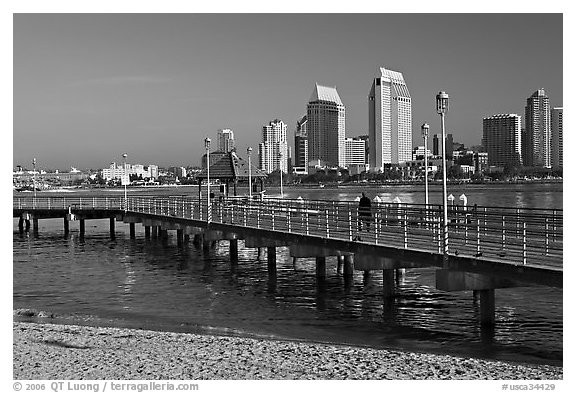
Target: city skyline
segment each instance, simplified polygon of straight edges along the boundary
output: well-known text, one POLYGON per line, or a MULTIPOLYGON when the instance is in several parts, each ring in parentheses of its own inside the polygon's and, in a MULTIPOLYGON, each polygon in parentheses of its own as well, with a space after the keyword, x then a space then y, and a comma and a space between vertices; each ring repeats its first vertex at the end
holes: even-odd
POLYGON ((28 167, 35 156, 39 168, 101 168, 122 160, 122 152, 128 152, 128 162, 147 162, 165 165, 199 165, 205 136, 215 140, 218 129, 233 129, 239 154, 244 157, 248 145, 256 149, 260 141, 262 124, 277 117, 287 124, 288 139, 291 143, 297 123, 305 113, 310 90, 314 85, 335 86, 346 107, 346 137, 368 134, 368 92, 381 66, 402 72, 412 96, 412 146, 421 145, 420 124, 430 123, 430 134, 439 133, 439 119, 435 111, 435 95, 442 89, 452 97, 446 120, 446 130, 455 140, 468 146, 481 144, 483 118, 500 113, 523 113, 526 97, 541 88, 546 90, 551 107, 563 107, 562 64, 562 14, 95 14, 15 14, 13 35, 14 93, 13 165, 28 167), (533 57, 532 47, 538 47, 538 57, 533 57))

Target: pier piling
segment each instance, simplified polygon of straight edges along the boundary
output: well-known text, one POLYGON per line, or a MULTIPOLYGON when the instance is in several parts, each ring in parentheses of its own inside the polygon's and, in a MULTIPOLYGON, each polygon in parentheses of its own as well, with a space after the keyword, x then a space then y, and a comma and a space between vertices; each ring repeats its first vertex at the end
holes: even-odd
POLYGON ((268 272, 269 276, 276 276, 276 247, 272 246, 273 247, 267 247, 267 256, 268 272))
POLYGON ((114 241, 116 237, 115 234, 115 218, 113 217, 112 216, 109 220, 109 221, 110 238, 114 241))

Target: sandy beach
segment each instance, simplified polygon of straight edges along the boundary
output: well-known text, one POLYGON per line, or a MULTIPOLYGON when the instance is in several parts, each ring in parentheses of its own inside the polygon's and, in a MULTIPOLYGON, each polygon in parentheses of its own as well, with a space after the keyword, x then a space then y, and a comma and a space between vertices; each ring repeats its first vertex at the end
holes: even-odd
POLYGON ((468 358, 326 344, 164 332, 120 328, 67 325, 14 321, 13 326, 13 379, 112 379, 129 380, 133 379, 230 380, 292 379, 321 380, 344 379, 399 380, 498 380, 502 379, 537 380, 558 380, 563 378, 563 368, 544 365, 526 365, 468 358))

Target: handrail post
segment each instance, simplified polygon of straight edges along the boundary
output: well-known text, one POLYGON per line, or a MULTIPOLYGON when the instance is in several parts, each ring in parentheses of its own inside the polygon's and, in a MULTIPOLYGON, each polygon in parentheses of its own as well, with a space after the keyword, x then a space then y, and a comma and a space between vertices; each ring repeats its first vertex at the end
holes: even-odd
POLYGON ((549 228, 548 217, 546 217, 545 220, 545 255, 548 256, 549 250, 549 228))
POLYGON ((527 259, 527 252, 526 233, 526 222, 523 222, 523 264, 526 265, 527 259))
POLYGON ((348 218, 349 240, 351 241, 353 240, 352 225, 352 213, 350 208, 350 204, 348 204, 348 218))
POLYGON ((480 230, 481 232, 480 225, 480 218, 477 218, 477 256, 481 255, 480 254, 480 230))
POLYGON ((408 242, 407 235, 408 237, 407 228, 407 210, 405 207, 404 214, 404 235, 404 249, 407 249, 408 242))
POLYGON ((326 208, 325 212, 326 230, 326 237, 328 238, 330 237, 329 222, 329 211, 327 207, 326 208))
POLYGON ((503 215, 502 218, 502 249, 504 252, 506 248, 506 244, 505 242, 506 238, 505 231, 505 215, 503 215))
POLYGON ((379 210, 376 210, 374 214, 374 222, 375 240, 375 244, 378 244, 379 228, 379 210))

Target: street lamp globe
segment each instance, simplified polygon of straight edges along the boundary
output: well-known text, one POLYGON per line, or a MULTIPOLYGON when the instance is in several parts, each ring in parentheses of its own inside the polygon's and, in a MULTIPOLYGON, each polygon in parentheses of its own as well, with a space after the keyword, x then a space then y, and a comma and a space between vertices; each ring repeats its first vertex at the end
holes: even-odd
POLYGON ((444 114, 448 111, 449 107, 449 96, 446 92, 442 91, 441 91, 437 94, 436 99, 436 105, 437 113, 440 114, 444 114))

